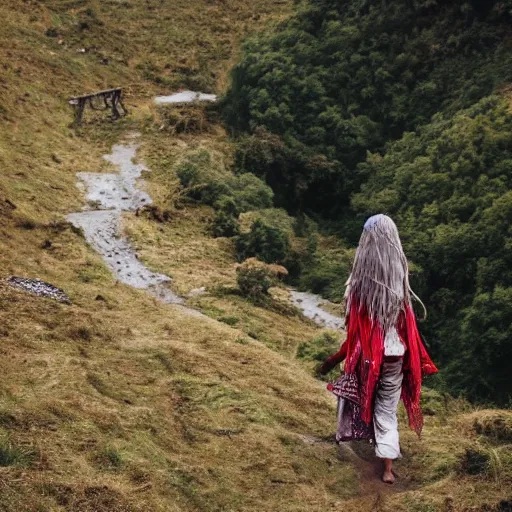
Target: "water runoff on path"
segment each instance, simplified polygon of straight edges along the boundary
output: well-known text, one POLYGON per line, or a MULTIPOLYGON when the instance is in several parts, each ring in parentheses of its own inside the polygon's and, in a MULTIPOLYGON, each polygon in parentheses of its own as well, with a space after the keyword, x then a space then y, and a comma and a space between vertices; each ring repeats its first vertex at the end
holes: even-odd
POLYGON ((152 202, 150 196, 136 186, 142 172, 147 169, 143 165, 134 162, 137 149, 137 145, 133 142, 125 145, 119 144, 113 146, 111 154, 103 157, 119 168, 119 173, 98 173, 84 172, 78 173, 79 185, 85 191, 89 207, 83 211, 69 214, 67 218, 74 225, 82 229, 86 239, 95 250, 99 253, 118 280, 135 288, 144 289, 163 302, 179 304, 184 301, 167 287, 171 280, 168 276, 153 272, 140 262, 134 249, 125 237, 121 236, 121 219, 123 212, 136 210, 152 202))
POLYGON ((342 317, 333 314, 322 308, 328 301, 324 300, 321 296, 306 292, 300 292, 293 289, 290 293, 292 303, 301 310, 304 315, 314 321, 319 326, 324 328, 338 331, 344 328, 344 321, 342 317))
MULTIPOLYGON (((126 238, 122 237, 121 224, 122 212, 134 211, 152 202, 150 196, 138 188, 138 181, 143 171, 147 170, 142 164, 134 163, 138 144, 132 143, 114 145, 110 154, 103 157, 119 168, 119 173, 102 173, 84 172, 78 173, 79 186, 85 190, 88 206, 82 211, 70 214, 66 217, 74 225, 82 229, 86 239, 95 250, 100 253, 106 263, 119 281, 136 288, 144 289, 165 303, 182 304, 183 300, 168 288, 171 280, 168 276, 153 272, 140 262, 134 249, 126 238)), ((200 102, 213 102, 217 99, 216 95, 190 91, 183 91, 167 96, 159 96, 153 100, 158 104, 182 104, 200 102)))

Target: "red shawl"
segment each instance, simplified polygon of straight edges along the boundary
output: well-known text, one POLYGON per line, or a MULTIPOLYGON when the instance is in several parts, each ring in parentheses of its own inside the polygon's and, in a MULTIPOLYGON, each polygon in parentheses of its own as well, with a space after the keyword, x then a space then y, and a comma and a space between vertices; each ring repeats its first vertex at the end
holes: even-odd
MULTIPOLYGON (((324 373, 346 358, 345 373, 358 373, 360 385, 361 415, 364 422, 369 425, 372 420, 374 399, 384 355, 384 333, 378 322, 372 322, 364 307, 353 301, 346 321, 347 339, 339 351, 324 362, 320 371, 324 373)), ((420 406, 420 399, 422 376, 438 372, 437 368, 429 357, 419 334, 414 313, 410 306, 406 306, 398 318, 397 329, 399 335, 407 349, 404 356, 403 369, 404 376, 401 395, 408 415, 410 427, 420 435, 423 424, 423 419, 420 406)))

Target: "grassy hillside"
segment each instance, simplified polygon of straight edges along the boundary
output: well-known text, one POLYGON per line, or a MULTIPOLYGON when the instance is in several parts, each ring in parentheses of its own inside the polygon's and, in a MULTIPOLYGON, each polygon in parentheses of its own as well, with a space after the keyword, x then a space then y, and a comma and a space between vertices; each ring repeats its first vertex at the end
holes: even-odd
POLYGON ((492 508, 507 496, 512 470, 507 444, 510 440, 510 414, 498 411, 470 411, 467 406, 431 392, 425 397, 429 413, 424 439, 420 442, 404 428, 404 459, 398 466, 402 483, 393 489, 381 487, 365 454, 340 451, 329 439, 334 427, 335 406, 322 385, 310 375, 310 364, 295 360, 296 347, 317 337, 320 331, 300 317, 257 306, 221 288, 234 287, 234 253, 230 240, 211 238, 208 228, 213 212, 209 207, 180 203, 165 224, 147 216, 125 216, 125 230, 149 265, 174 277, 174 287, 182 294, 206 285, 209 294, 188 300, 212 318, 192 316, 179 307, 160 304, 146 294, 115 282, 100 258, 65 220, 66 213, 80 209, 84 201, 76 185, 76 172, 108 169, 101 156, 131 131, 142 131, 140 154, 153 170, 147 185, 159 208, 167 208, 175 190, 174 164, 188 152, 202 146, 230 162, 233 152, 220 127, 213 124, 208 132, 178 136, 159 129, 164 115, 151 105, 151 95, 181 87, 200 87, 207 91, 221 90, 240 38, 289 13, 289 3, 220 1, 165 2, 161 0, 6 2, 0 4, 3 26, 0 36, 0 278, 12 274, 41 278, 64 289, 74 304, 65 305, 27 295, 0 284, 1 381, 0 386, 0 511, 37 511, 198 511, 441 510, 451 498, 458 510, 486 505, 492 508), (89 117, 79 133, 69 128, 71 113, 65 99, 70 95, 118 85, 126 88, 131 117, 116 123, 89 117))

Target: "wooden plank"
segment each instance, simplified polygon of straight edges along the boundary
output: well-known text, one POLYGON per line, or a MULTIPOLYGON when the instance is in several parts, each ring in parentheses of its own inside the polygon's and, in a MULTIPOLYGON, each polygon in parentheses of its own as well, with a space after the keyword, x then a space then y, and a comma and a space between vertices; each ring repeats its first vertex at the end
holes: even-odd
POLYGON ((115 88, 85 95, 73 97, 69 99, 69 104, 74 108, 74 125, 78 127, 81 123, 83 114, 87 103, 89 103, 90 108, 94 110, 106 110, 110 108, 112 112, 112 118, 115 120, 122 116, 119 108, 120 106, 123 115, 127 115, 128 111, 122 101, 122 88, 115 88), (93 98, 104 98, 105 108, 96 108, 93 103, 93 98))
POLYGON ((105 90, 94 93, 79 96, 71 97, 69 101, 73 101, 84 100, 99 96, 112 94, 113 93, 120 92, 123 90, 120 88, 117 88, 113 89, 105 90))

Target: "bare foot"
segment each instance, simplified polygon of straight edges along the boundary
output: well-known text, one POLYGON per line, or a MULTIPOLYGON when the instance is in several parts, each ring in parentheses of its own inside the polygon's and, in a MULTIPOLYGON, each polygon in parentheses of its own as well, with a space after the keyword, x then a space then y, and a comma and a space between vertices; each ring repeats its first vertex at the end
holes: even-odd
POLYGON ((389 484, 393 484, 395 481, 395 477, 392 471, 390 470, 385 470, 382 477, 382 481, 385 483, 389 484))
POLYGON ((384 464, 384 469, 382 478, 383 482, 389 484, 393 484, 395 481, 395 477, 392 468, 393 463, 392 459, 385 459, 383 460, 384 464))

